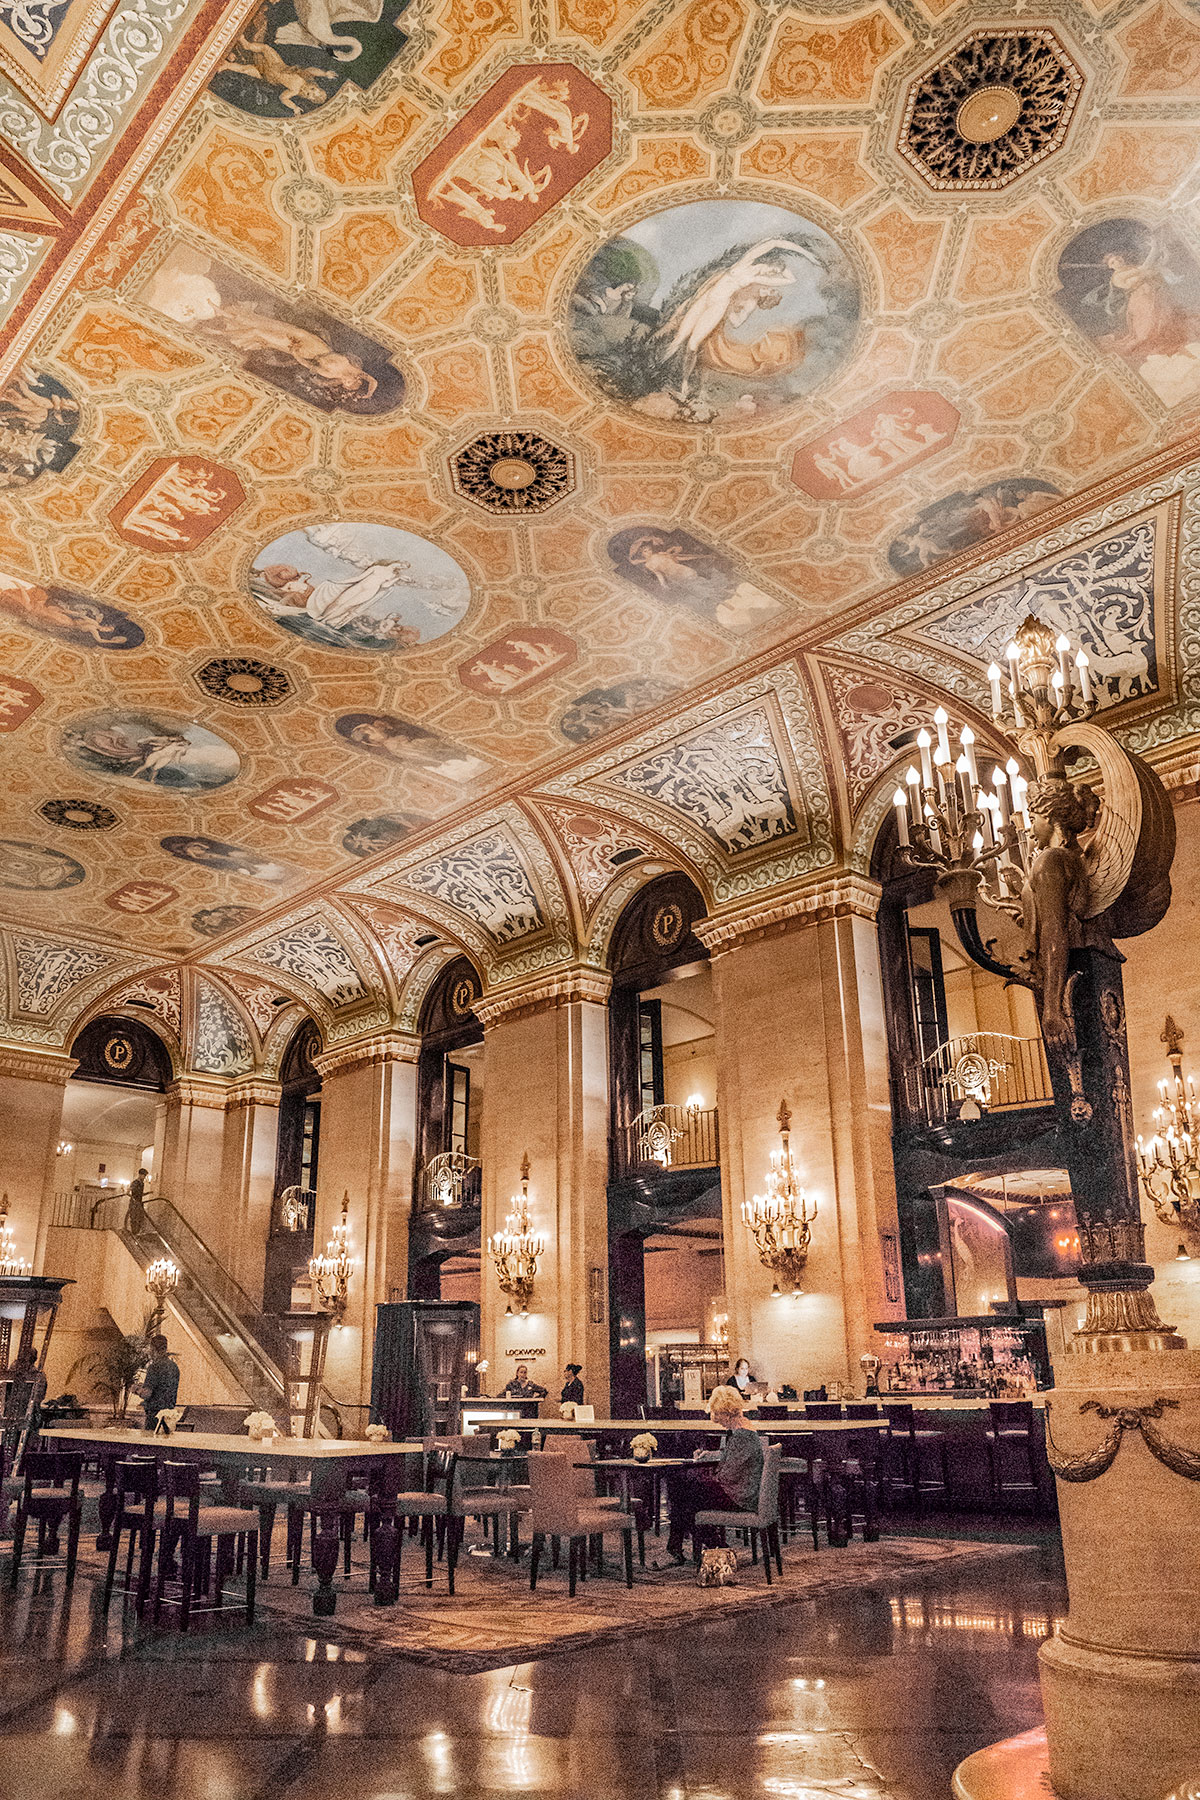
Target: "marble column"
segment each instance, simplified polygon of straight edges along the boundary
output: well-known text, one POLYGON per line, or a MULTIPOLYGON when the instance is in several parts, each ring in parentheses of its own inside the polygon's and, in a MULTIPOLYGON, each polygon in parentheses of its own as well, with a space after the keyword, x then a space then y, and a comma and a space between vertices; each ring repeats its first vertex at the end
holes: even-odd
POLYGON ((4 1146, 3 1168, 0 1172, 0 1189, 8 1193, 7 1221, 13 1232, 13 1254, 24 1257, 36 1272, 55 1273, 44 1269, 45 1242, 55 1190, 56 1148, 60 1138, 65 1085, 78 1063, 66 1055, 23 1048, 0 1048, 0 1139, 4 1146))
POLYGON ((485 1028, 485 1096, 481 1131, 482 1191, 482 1265, 481 1354, 490 1363, 481 1390, 499 1393, 526 1351, 532 1376, 556 1401, 567 1360, 583 1365, 586 1400, 603 1417, 608 1405, 607 1227, 608 1091, 607 974, 579 969, 555 973, 512 993, 485 995, 475 1009, 485 1028), (521 1161, 526 1152, 530 1160, 529 1205, 533 1228, 547 1241, 526 1319, 508 1313, 487 1248, 488 1236, 500 1229, 521 1181, 521 1161))
MULTIPOLYGON (((341 1216, 343 1193, 349 1193, 349 1244, 353 1264, 345 1316, 330 1332, 325 1384, 335 1401, 357 1404, 370 1400, 376 1304, 406 1295, 409 1219, 411 1211, 416 1130, 416 1076, 420 1039, 394 1031, 326 1051, 313 1059, 321 1074, 321 1132, 314 1247, 320 1253, 341 1216)), ((352 1433, 368 1421, 366 1411, 347 1411, 346 1430, 352 1433)))
POLYGON ((236 1222, 231 1216, 224 1185, 225 1112, 231 1089, 228 1081, 216 1077, 188 1074, 179 1077, 167 1087, 161 1168, 155 1171, 154 1194, 168 1199, 219 1261, 228 1265, 236 1233, 236 1222))
POLYGON ((272 1225, 281 1084, 258 1077, 235 1082, 229 1092, 226 1103, 222 1169, 222 1188, 227 1269, 256 1305, 261 1306, 266 1244, 272 1225))
POLYGON ((712 915, 696 927, 713 959, 726 1275, 731 1354, 749 1356, 756 1374, 775 1385, 789 1380, 800 1390, 834 1379, 863 1384, 859 1356, 879 1348, 874 1323, 902 1315, 886 1035, 875 920, 877 885, 848 874, 773 906, 712 915), (798 1178, 818 1207, 801 1297, 772 1299, 773 1273, 762 1265, 741 1215, 742 1201, 764 1191, 770 1154, 780 1143, 777 1113, 782 1098, 791 1109, 791 1147, 798 1178))

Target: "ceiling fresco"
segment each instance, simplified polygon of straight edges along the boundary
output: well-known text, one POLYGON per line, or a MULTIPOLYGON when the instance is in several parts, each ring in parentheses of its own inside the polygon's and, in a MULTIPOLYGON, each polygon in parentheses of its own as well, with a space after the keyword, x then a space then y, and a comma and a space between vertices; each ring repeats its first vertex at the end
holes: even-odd
POLYGON ((686 866, 716 910, 866 864, 903 736, 943 696, 987 743, 985 663, 1030 608, 1083 642, 1117 729, 1168 760, 1200 729, 1192 606, 1200 382, 1200 22, 1183 0, 1061 1, 1012 22, 936 1, 499 0, 143 0, 135 45, 124 14, 86 0, 34 0, 0 13, 0 906, 7 1037, 51 1046, 116 982, 121 1007, 153 1011, 194 1066, 233 1079, 271 1056, 283 1019, 311 1010, 329 1039, 414 1017, 438 965, 465 951, 493 986, 598 955, 612 907, 654 868, 686 866))

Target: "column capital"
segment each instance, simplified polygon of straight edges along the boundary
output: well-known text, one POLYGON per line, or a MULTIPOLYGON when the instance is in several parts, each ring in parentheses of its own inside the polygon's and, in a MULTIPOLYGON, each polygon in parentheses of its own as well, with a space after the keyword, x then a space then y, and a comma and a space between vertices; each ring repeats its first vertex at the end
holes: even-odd
POLYGON ((0 1076, 44 1082, 54 1085, 65 1085, 79 1065, 77 1059, 66 1055, 27 1049, 0 1047, 0 1076))
POLYGON ((165 1090, 165 1097, 169 1103, 197 1108, 224 1111, 229 1103, 231 1088, 229 1083, 223 1078, 193 1074, 184 1074, 172 1081, 165 1090))
POLYGON ((257 1105, 279 1106, 282 1094, 282 1084, 278 1081, 258 1076, 236 1081, 229 1089, 226 1100, 226 1109, 230 1111, 257 1105))
POLYGON ((881 892, 881 884, 845 870, 832 877, 772 902, 769 898, 757 898, 753 903, 719 911, 695 922, 694 931, 715 958, 757 940, 815 926, 836 918, 855 916, 876 920, 881 892))
POLYGON ((485 995, 475 1003, 474 1012, 485 1029, 501 1021, 507 1022, 560 1008, 579 1001, 601 1004, 607 1003, 612 984, 609 972, 588 967, 573 967, 541 973, 534 979, 485 995))
POLYGON ((373 1035, 315 1054, 312 1060, 323 1078, 358 1068, 397 1063, 413 1064, 419 1059, 420 1038, 414 1035, 393 1031, 373 1035))

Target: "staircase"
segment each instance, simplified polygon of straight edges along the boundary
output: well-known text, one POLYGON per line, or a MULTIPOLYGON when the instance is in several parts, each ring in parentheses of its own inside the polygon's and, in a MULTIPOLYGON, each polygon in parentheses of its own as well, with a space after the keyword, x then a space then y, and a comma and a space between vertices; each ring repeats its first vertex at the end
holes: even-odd
MULTIPOLYGON (((118 1229, 116 1234, 143 1271, 160 1258, 167 1257, 179 1268, 179 1281, 171 1296, 171 1306, 182 1313, 249 1398, 252 1408, 269 1412, 282 1423, 291 1416, 279 1322, 258 1310, 170 1201, 155 1197, 144 1202, 144 1223, 140 1230, 118 1229)), ((320 1435, 341 1436, 341 1417, 328 1396, 322 1393, 320 1404, 320 1435)))

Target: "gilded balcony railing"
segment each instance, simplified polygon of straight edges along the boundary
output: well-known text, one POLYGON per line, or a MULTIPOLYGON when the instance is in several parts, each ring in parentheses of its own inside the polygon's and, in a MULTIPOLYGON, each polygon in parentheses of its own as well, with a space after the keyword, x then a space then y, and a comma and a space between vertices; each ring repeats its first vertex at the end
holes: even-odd
POLYGON ((616 1134, 616 1160, 619 1172, 629 1172, 655 1165, 664 1170, 715 1168, 719 1163, 719 1133, 717 1108, 661 1104, 642 1111, 616 1134))
POLYGON ((443 1152, 430 1159, 422 1169, 418 1186, 418 1210, 422 1212, 439 1210, 448 1207, 478 1207, 481 1203, 481 1162, 459 1151, 443 1152))
POLYGON ((975 1033, 948 1039, 916 1067, 905 1071, 904 1088, 908 1114, 937 1125, 1052 1103, 1053 1092, 1041 1038, 997 1033, 975 1033))

